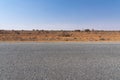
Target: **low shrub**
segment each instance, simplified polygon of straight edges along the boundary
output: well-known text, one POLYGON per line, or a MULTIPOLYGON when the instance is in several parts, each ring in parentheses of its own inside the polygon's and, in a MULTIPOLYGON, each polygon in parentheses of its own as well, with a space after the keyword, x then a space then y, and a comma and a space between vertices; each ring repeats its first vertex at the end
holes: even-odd
POLYGON ((92 30, 88 29, 83 30, 86 32, 90 32, 92 30))
POLYGON ((101 38, 99 39, 104 41, 105 39, 106 38, 101 38))

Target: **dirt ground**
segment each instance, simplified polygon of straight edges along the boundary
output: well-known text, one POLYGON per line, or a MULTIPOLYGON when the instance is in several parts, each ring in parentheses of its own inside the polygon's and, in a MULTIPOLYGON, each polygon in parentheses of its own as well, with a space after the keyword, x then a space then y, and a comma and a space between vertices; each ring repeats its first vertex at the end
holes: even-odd
POLYGON ((32 31, 28 30, 0 30, 0 41, 120 41, 120 31, 62 31, 64 30, 59 31, 55 31, 39 30, 30 30, 32 31))

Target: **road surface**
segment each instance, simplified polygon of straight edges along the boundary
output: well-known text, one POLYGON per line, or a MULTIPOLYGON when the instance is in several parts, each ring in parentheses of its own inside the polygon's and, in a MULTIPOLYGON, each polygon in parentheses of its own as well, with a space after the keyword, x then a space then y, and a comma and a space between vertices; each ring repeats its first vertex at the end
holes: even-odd
POLYGON ((28 42, 24 43, 0 43, 0 80, 120 80, 120 43, 74 43, 63 43, 65 42, 57 43, 31 43, 28 42))

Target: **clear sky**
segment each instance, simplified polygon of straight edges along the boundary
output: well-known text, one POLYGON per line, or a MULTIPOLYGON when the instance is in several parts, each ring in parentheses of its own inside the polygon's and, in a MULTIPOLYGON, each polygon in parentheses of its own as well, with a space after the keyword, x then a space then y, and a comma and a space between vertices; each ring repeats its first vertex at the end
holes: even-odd
POLYGON ((120 30, 120 0, 0 0, 0 29, 50 29, 48 30, 55 29, 64 30, 64 29, 68 30, 75 29, 87 29, 85 28, 94 29, 103 29, 112 30, 112 29, 116 30, 120 30))

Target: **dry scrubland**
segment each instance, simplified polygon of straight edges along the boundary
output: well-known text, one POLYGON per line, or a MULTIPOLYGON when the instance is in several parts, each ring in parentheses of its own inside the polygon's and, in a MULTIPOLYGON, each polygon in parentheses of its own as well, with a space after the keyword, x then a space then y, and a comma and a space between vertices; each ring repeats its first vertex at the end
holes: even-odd
POLYGON ((86 30, 82 31, 78 30, 70 31, 55 31, 39 30, 30 30, 32 31, 24 30, 0 30, 0 41, 120 41, 120 31, 94 31, 86 30))

